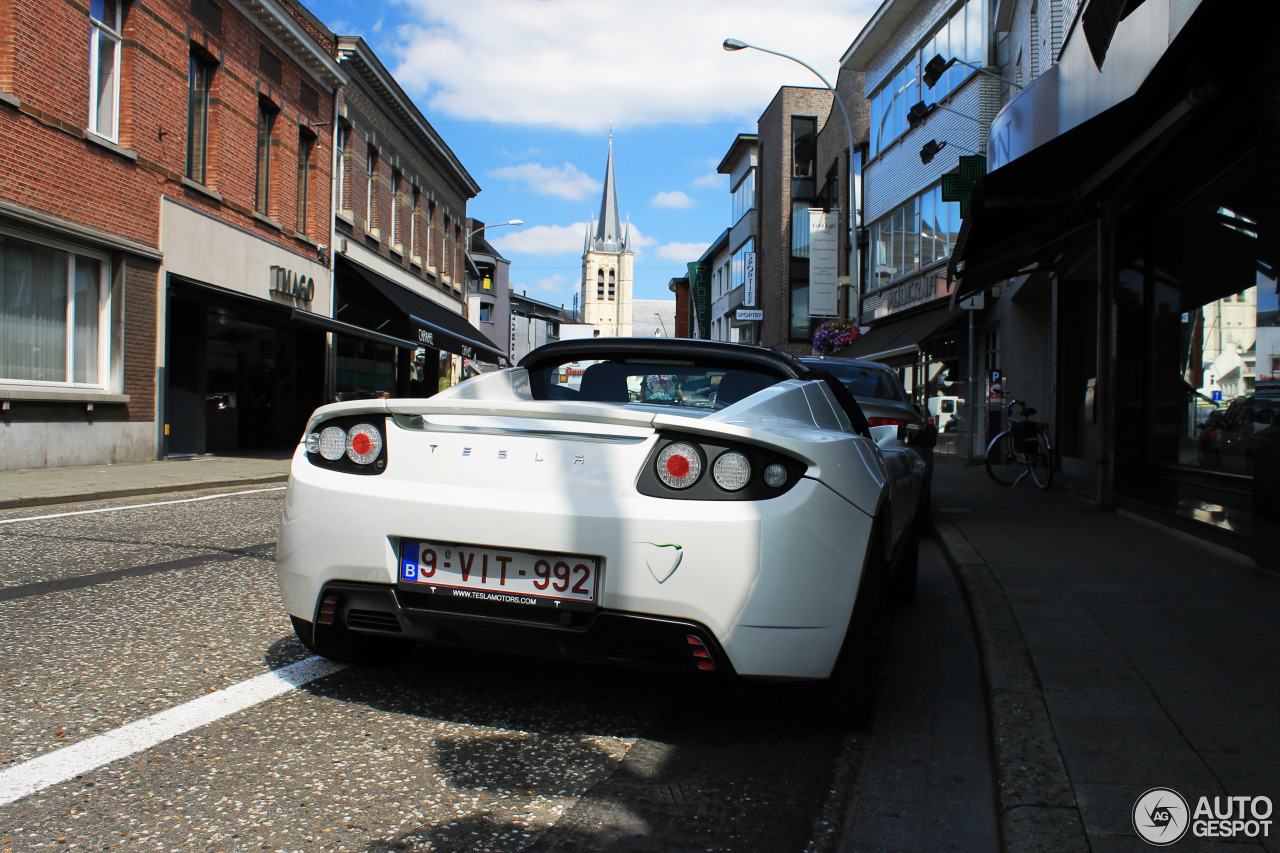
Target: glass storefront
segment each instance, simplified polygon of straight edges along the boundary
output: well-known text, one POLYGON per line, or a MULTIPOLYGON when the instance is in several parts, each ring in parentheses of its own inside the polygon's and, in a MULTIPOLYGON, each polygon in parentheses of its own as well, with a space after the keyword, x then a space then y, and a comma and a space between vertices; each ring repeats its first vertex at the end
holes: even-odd
POLYGON ((1251 539, 1257 545, 1260 488, 1280 475, 1280 428, 1275 415, 1280 406, 1280 309, 1275 262, 1275 237, 1266 214, 1273 202, 1256 180, 1264 163, 1256 152, 1214 180, 1147 231, 1117 275, 1117 494, 1168 510, 1181 519, 1210 527, 1244 547, 1251 539))

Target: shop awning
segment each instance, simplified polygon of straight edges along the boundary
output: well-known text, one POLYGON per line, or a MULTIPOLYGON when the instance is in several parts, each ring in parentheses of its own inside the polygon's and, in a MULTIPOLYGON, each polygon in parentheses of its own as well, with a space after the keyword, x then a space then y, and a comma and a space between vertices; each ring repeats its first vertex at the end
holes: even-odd
POLYGON ((1173 139, 1176 131, 1205 99, 1204 91, 1182 89, 1182 95, 1170 94, 1172 87, 1158 71, 1151 74, 1138 93, 1083 122, 979 179, 973 188, 969 206, 950 260, 948 276, 959 281, 952 301, 963 299, 997 282, 1038 269, 1053 268, 1086 238, 1091 245, 1097 225, 1097 200, 1120 184, 1134 182, 1156 160, 1156 153, 1173 139))
POLYGON ((291 313, 290 318, 295 321, 359 339, 410 350, 424 346, 419 343, 372 330, 302 309, 294 308, 291 313))
POLYGON ((914 356, 921 342, 926 340, 963 314, 959 308, 951 312, 949 304, 943 304, 917 314, 878 323, 837 355, 843 358, 856 358, 874 361, 886 361, 905 356, 914 356))
POLYGON ((461 316, 433 302, 360 265, 339 256, 337 262, 339 271, 357 277, 379 292, 399 308, 406 316, 417 340, 416 346, 425 346, 453 353, 464 357, 505 367, 510 365, 508 356, 461 316))

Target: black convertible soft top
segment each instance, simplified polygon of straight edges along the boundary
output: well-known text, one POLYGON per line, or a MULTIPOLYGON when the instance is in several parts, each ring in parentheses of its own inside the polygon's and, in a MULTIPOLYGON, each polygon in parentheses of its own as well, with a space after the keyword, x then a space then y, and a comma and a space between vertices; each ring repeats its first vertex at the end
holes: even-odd
POLYGON ((538 347, 523 357, 517 365, 532 372, 573 361, 595 361, 664 358, 692 361, 696 364, 749 370, 775 377, 779 381, 793 379, 823 381, 844 410, 858 434, 870 435, 870 428, 857 402, 842 382, 826 371, 805 363, 792 354, 750 345, 700 339, 614 337, 562 340, 538 347))

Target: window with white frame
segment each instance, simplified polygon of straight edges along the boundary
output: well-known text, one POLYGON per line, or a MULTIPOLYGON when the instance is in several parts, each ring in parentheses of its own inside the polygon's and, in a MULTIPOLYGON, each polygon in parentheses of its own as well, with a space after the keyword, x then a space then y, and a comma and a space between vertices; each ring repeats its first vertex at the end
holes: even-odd
POLYGON ((351 209, 347 197, 346 167, 349 130, 345 124, 339 123, 337 130, 336 149, 337 160, 336 165, 337 172, 336 177, 336 191, 339 212, 351 209))
POLYGON ((389 229, 390 227, 390 244, 393 248, 398 247, 401 241, 399 231, 400 225, 398 211, 401 177, 399 172, 393 170, 391 177, 391 204, 389 229))
POLYGON ((189 75, 186 177, 202 184, 207 183, 207 162, 209 150, 209 118, 212 81, 216 65, 193 52, 189 61, 189 75))
POLYGON ((108 377, 110 300, 108 259, 64 250, 0 233, 0 381, 105 387, 108 377))
POLYGON ((420 260, 420 256, 418 252, 418 234, 417 223, 419 215, 419 209, 421 193, 419 189, 415 186, 412 191, 412 201, 410 211, 410 220, 409 249, 411 260, 420 260))
POLYGON ((870 225, 868 229, 872 254, 871 287, 883 286, 948 258, 957 240, 961 222, 958 202, 943 201, 941 186, 935 185, 870 225))
POLYGON ((120 87, 120 63, 122 16, 122 0, 90 0, 91 31, 89 80, 90 86, 89 109, 89 129, 100 136, 116 141, 118 137, 118 122, 120 87))
POLYGON ((377 228, 375 182, 378 168, 378 154, 375 148, 368 146, 366 160, 368 173, 366 195, 366 232, 375 233, 377 228))

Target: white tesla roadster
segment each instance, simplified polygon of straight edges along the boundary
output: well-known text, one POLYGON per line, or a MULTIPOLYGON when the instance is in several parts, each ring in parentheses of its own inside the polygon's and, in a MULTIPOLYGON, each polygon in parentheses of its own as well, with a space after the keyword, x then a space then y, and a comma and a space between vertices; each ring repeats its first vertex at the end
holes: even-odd
POLYGON ((363 663, 403 654, 418 641, 770 680, 806 681, 828 717, 856 720, 869 705, 873 622, 884 600, 909 600, 914 592, 924 462, 911 445, 931 445, 937 433, 921 431, 901 445, 896 427, 869 427, 853 397, 837 379, 790 356, 754 347, 694 340, 598 339, 555 342, 533 351, 516 367, 471 379, 431 398, 355 401, 318 408, 293 459, 276 562, 283 600, 300 640, 316 654, 363 663))

